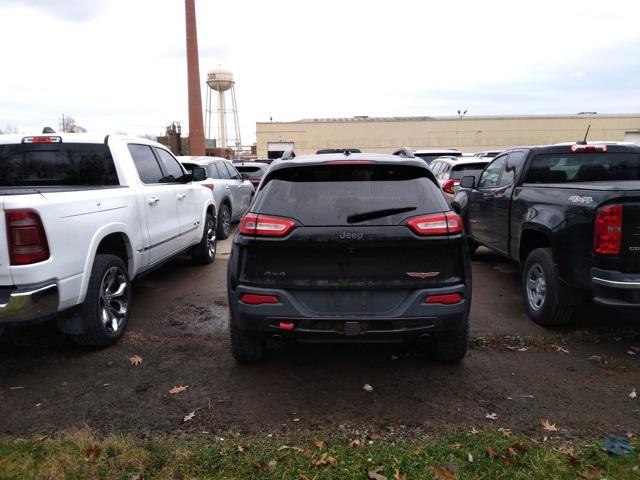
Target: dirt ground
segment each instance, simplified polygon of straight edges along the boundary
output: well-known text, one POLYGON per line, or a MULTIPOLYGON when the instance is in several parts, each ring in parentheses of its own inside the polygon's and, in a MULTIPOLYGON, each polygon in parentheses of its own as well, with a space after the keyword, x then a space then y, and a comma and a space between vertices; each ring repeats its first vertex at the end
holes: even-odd
POLYGON ((86 425, 102 433, 130 432, 139 435, 201 431, 212 432, 283 432, 302 429, 334 431, 345 428, 394 432, 419 430, 427 433, 457 428, 503 427, 535 437, 543 437, 542 418, 556 424, 563 438, 588 439, 611 433, 640 433, 640 398, 629 397, 634 388, 640 393, 640 349, 632 356, 633 347, 640 347, 640 322, 637 314, 605 310, 589 305, 583 308, 572 326, 559 330, 547 330, 532 323, 525 314, 520 295, 518 274, 515 266, 482 249, 474 258, 474 290, 471 319, 474 346, 460 365, 441 365, 416 351, 399 345, 319 345, 275 346, 262 364, 238 366, 230 355, 227 336, 226 261, 231 241, 221 243, 214 265, 195 267, 182 258, 135 282, 133 312, 125 338, 112 348, 96 350, 74 346, 50 325, 10 330, 0 337, 0 434, 9 436, 46 435, 63 429, 86 425), (187 390, 174 396, 167 393, 173 386, 188 386, 187 390), (135 354, 143 358, 141 366, 131 366, 128 359, 135 354), (185 423, 182 418, 195 411, 194 419, 185 423), (362 391, 364 383, 373 386, 373 392, 362 391), (495 421, 486 417, 496 413, 495 421))

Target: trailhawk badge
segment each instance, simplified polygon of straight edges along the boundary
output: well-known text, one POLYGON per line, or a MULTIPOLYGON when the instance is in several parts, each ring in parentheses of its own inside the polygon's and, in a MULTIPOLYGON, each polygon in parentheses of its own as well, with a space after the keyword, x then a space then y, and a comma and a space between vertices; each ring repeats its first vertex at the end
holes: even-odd
POLYGON ((422 279, 431 278, 438 276, 441 272, 406 272, 407 275, 414 278, 418 278, 422 279))

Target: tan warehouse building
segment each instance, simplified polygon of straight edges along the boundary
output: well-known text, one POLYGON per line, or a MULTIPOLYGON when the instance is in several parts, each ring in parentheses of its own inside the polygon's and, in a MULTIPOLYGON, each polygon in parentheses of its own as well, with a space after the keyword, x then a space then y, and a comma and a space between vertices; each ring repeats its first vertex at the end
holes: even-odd
POLYGON ((320 119, 308 119, 291 122, 258 122, 256 126, 257 158, 279 158, 284 150, 294 149, 297 155, 314 153, 317 149, 326 148, 355 147, 367 152, 390 153, 402 146, 416 149, 439 148, 456 148, 464 152, 503 149, 517 146, 547 144, 579 140, 583 138, 588 125, 591 125, 589 140, 628 141, 640 143, 640 114, 576 114, 572 115, 521 115, 449 117, 391 117, 385 118, 361 116, 350 118, 320 119))

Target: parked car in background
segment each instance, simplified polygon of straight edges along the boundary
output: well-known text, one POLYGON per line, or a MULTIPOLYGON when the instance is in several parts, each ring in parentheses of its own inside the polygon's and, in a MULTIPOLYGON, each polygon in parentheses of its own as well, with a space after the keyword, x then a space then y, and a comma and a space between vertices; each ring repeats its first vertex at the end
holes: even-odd
POLYGON ((431 341, 431 353, 441 361, 460 361, 466 353, 468 340, 468 317, 471 298, 470 261, 460 218, 448 206, 431 172, 422 160, 364 153, 313 155, 275 162, 261 181, 259 193, 249 211, 242 219, 230 254, 227 283, 230 312, 231 352, 238 361, 256 361, 264 355, 267 338, 272 337, 318 341, 431 341))
POLYGON ((243 178, 230 161, 219 157, 195 156, 181 156, 177 158, 189 172, 195 167, 201 167, 206 170, 207 178, 199 183, 213 191, 213 196, 218 209, 217 214, 218 221, 217 228, 217 238, 225 239, 229 236, 232 223, 237 222, 248 209, 255 190, 251 182, 243 178))
POLYGON ((265 173, 269 169, 269 164, 255 161, 249 162, 234 162, 233 164, 240 174, 246 177, 256 189, 265 173))
MULTIPOLYGON (((31 136, 0 135, 0 254, 0 329, 57 318, 59 328, 79 344, 101 346, 112 344, 122 336, 127 325, 131 310, 132 290, 130 282, 137 276, 184 252, 188 253, 196 263, 209 264, 215 259, 216 248, 214 200, 210 192, 198 185, 165 146, 144 139, 123 136, 55 133, 31 136)), ((205 178, 203 169, 194 169, 193 173, 199 179, 205 178)))
POLYGON ((477 152, 473 155, 481 158, 494 158, 503 152, 503 150, 487 150, 489 151, 485 151, 477 152))
POLYGON ((448 202, 451 203, 460 183, 462 177, 472 175, 478 177, 491 159, 489 158, 475 158, 471 159, 468 157, 457 158, 447 157, 440 157, 432 162, 430 166, 443 191, 448 202))
POLYGON ((424 150, 417 150, 413 152, 414 156, 421 159, 429 165, 435 159, 443 156, 456 158, 462 156, 462 152, 455 149, 428 149, 424 150))
POLYGON ((625 144, 581 143, 512 149, 497 156, 484 170, 477 181, 473 176, 464 176, 452 206, 463 218, 471 249, 483 245, 519 263, 521 268, 523 296, 530 318, 543 325, 561 325, 570 321, 575 306, 590 299, 604 306, 640 309, 640 146, 625 144))

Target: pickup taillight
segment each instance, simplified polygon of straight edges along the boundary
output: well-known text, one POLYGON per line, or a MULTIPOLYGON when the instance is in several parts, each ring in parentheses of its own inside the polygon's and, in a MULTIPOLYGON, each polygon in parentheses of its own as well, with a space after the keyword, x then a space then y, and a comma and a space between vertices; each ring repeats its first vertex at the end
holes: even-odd
POLYGON ((31 210, 23 209, 25 210, 7 210, 5 213, 7 229, 8 246, 11 265, 25 265, 37 263, 48 259, 50 254, 46 236, 40 216, 35 212, 31 210))
POLYGON ((593 253, 601 255, 620 255, 622 239, 623 206, 618 204, 614 205, 609 205, 599 208, 596 212, 594 231, 593 248, 593 253))

